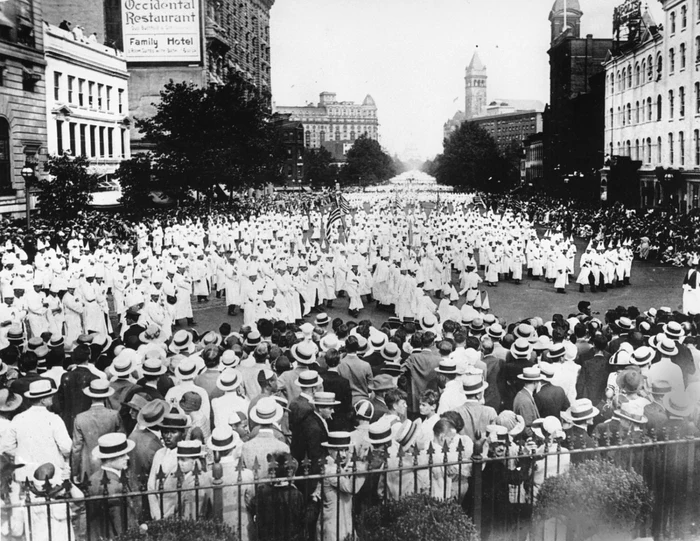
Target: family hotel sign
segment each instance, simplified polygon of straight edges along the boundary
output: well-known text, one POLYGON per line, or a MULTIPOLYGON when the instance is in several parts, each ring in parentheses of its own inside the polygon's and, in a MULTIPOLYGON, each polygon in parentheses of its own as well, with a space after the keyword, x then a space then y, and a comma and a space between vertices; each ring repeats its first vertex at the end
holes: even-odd
POLYGON ((124 49, 127 62, 186 62, 197 63, 201 61, 200 26, 200 15, 199 0, 122 0, 122 20, 124 49))

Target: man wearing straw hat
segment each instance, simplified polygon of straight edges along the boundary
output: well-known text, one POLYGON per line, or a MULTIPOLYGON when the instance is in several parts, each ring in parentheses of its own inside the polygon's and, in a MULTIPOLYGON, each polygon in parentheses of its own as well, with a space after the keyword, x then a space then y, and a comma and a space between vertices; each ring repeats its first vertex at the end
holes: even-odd
POLYGON ((107 399, 114 394, 114 389, 110 387, 109 382, 102 379, 95 379, 82 391, 85 395, 91 398, 92 402, 90 409, 77 415, 74 423, 73 436, 73 444, 71 454, 71 472, 74 479, 81 481, 84 475, 90 476, 99 469, 99 463, 91 456, 93 449, 97 446, 99 438, 105 434, 117 432, 124 432, 118 411, 107 408, 107 399))
POLYGON ((497 416, 496 410, 489 406, 482 404, 484 392, 488 387, 488 383, 484 381, 481 373, 464 374, 461 379, 463 389, 466 399, 464 403, 455 410, 461 417, 464 423, 464 427, 460 433, 467 436, 474 441, 476 441, 476 433, 479 432, 484 436, 486 426, 490 425, 495 423, 497 416))
MULTIPOLYGON (((593 426, 594 418, 598 416, 599 412, 598 408, 594 407, 591 401, 586 398, 582 398, 575 401, 566 411, 561 414, 562 420, 566 423, 570 425, 565 431, 569 449, 573 450, 580 449, 588 449, 597 447, 597 442, 588 434, 588 427, 593 426)), ((574 454, 571 458, 571 462, 575 464, 580 463, 588 459, 596 458, 595 455, 590 453, 583 453, 579 454, 574 454)))
MULTIPOLYGON (((93 473, 90 479, 90 496, 98 496, 103 495, 105 488, 110 496, 122 495, 123 490, 130 493, 134 488, 122 483, 123 472, 128 468, 129 454, 135 447, 135 443, 127 438, 123 433, 109 433, 100 437, 93 453, 96 460, 100 460, 100 469, 93 473), (109 482, 105 487, 102 481, 105 476, 109 482)), ((131 498, 116 498, 95 500, 88 503, 87 518, 88 537, 96 538, 105 537, 110 538, 121 534, 137 524, 137 517, 131 498)))
POLYGON ((278 425, 284 414, 282 407, 274 397, 263 397, 249 411, 251 430, 258 432, 255 436, 243 443, 241 457, 246 467, 254 470, 256 460, 259 469, 258 474, 261 478, 268 477, 267 456, 276 453, 289 453, 289 445, 284 441, 284 437, 278 425))
POLYGON ((519 391, 514 400, 513 405, 513 411, 524 418, 526 426, 530 426, 534 420, 540 417, 539 411, 534 399, 534 396, 544 379, 538 367, 526 367, 517 377, 524 382, 523 388, 519 391))

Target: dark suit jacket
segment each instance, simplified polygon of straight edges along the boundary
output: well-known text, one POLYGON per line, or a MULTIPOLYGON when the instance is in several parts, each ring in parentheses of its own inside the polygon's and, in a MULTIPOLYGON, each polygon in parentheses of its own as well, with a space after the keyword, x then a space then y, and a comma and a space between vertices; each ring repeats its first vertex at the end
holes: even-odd
POLYGON ((369 355, 364 357, 364 360, 369 363, 372 370, 373 375, 375 376, 380 373, 381 369, 386 361, 381 355, 380 351, 376 351, 369 355))
POLYGON ((534 395, 534 399, 541 417, 553 416, 560 419, 560 413, 570 407, 570 403, 564 390, 560 387, 544 381, 541 389, 534 395))
MULTIPOLYGON (((96 540, 106 535, 108 539, 117 536, 131 528, 137 526, 137 518, 132 499, 115 497, 111 499, 92 500, 87 502, 87 519, 88 535, 96 540), (126 523, 123 522, 122 508, 126 508, 126 523)), ((105 470, 99 469, 90 478, 89 496, 103 496, 102 478, 105 470)), ((122 483, 120 478, 112 472, 106 472, 109 482, 107 486, 108 494, 118 496, 122 494, 122 483)), ((128 485, 129 493, 135 488, 128 485)))
POLYGON ((327 371, 321 375, 323 381, 324 391, 335 393, 335 398, 342 403, 335 407, 333 418, 328 423, 329 431, 351 431, 353 428, 351 423, 352 401, 352 392, 349 381, 334 371, 327 371))
POLYGON ((414 413, 419 412, 419 403, 421 394, 425 391, 432 380, 436 379, 436 375, 435 370, 439 365, 441 357, 436 353, 429 349, 425 349, 410 355, 407 359, 403 369, 410 374, 410 379, 409 410, 414 413))
POLYGON ((99 460, 92 459, 91 452, 98 444, 98 438, 106 434, 114 432, 123 432, 121 420, 117 411, 99 405, 92 407, 76 416, 74 423, 74 430, 72 434, 73 444, 71 452, 71 470, 73 476, 82 481, 86 472, 90 477, 99 467, 99 460))
POLYGON ((503 367, 506 393, 502 398, 502 405, 503 409, 512 410, 515 397, 523 387, 524 382, 516 376, 522 374, 524 368, 534 366, 536 361, 536 357, 528 359, 514 359, 509 351, 507 355, 506 361, 503 367))
POLYGON ((73 369, 63 374, 59 388, 54 399, 54 404, 57 408, 66 425, 69 434, 73 434, 73 428, 75 417, 80 413, 90 408, 92 400, 83 393, 83 389, 89 386, 90 381, 99 378, 85 366, 78 366, 73 369))
POLYGON ((581 369, 577 381, 576 389, 578 398, 589 398, 594 405, 604 398, 607 381, 610 371, 608 363, 609 353, 606 357, 606 352, 597 352, 597 353, 581 363, 581 369))
POLYGON ((146 330, 146 328, 136 323, 130 325, 128 329, 124 332, 123 343, 127 344, 130 336, 134 336, 138 337, 140 334, 146 330))
POLYGON ((486 380, 489 386, 484 393, 484 398, 485 404, 500 412, 501 407, 502 397, 506 395, 505 373, 503 369, 505 362, 503 359, 491 354, 484 357, 483 362, 487 365, 486 380))
POLYGON ((135 483, 134 488, 138 487, 140 483, 139 477, 145 472, 146 478, 149 475, 155 453, 164 446, 157 435, 147 429, 142 429, 137 426, 129 435, 129 439, 137 443, 134 449, 130 454, 130 479, 135 483))
POLYGON ((374 407, 374 412, 372 417, 371 422, 375 422, 383 416, 388 413, 389 413, 389 409, 384 401, 379 399, 376 396, 371 399, 371 402, 374 407))
MULTIPOLYGON (((328 433, 321 419, 314 410, 305 416, 297 426, 296 430, 292 429, 292 438, 290 448, 292 456, 299 462, 300 466, 298 474, 303 475, 304 473, 302 461, 308 457, 311 462, 309 474, 313 475, 322 473, 325 450, 322 444, 328 440, 328 433)), ((318 480, 305 480, 297 483, 297 485, 307 499, 315 490, 318 480)))
MULTIPOLYGON (((588 434, 587 430, 586 430, 574 425, 565 430, 566 438, 566 445, 569 450, 586 449, 591 449, 597 447, 597 441, 588 434)), ((591 453, 571 454, 571 463, 580 463, 586 460, 597 458, 597 453, 591 453)))
POLYGON ((289 413, 288 417, 289 421, 289 429, 292 434, 299 431, 299 426, 307 416, 313 413, 315 408, 305 397, 301 395, 291 401, 289 405, 289 413))

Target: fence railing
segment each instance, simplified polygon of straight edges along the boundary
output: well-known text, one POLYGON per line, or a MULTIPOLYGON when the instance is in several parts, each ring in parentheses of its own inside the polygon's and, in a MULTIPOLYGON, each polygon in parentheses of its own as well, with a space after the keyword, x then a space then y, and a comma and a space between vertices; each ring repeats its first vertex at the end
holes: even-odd
MULTIPOLYGON (((469 457, 460 441, 456 446, 430 447, 424 451, 387 448, 370 450, 363 458, 354 453, 321 460, 312 474, 313 463, 308 459, 297 465, 255 462, 249 469, 239 460, 215 458, 215 463, 183 473, 179 465, 172 472, 161 469, 149 480, 149 472, 143 472, 134 480, 125 469, 120 476, 105 470, 98 484, 85 478, 82 483, 14 482, 3 488, 2 527, 3 537, 38 541, 88 541, 111 538, 150 520, 169 517, 222 520, 235 528, 241 540, 314 539, 319 541, 355 539, 362 510, 389 500, 421 492, 442 500, 453 500, 462 505, 484 539, 570 539, 565 529, 546 532, 531 513, 543 480, 566 472, 571 464, 601 457, 640 474, 654 496, 653 513, 637 526, 639 536, 660 539, 681 539, 693 534, 700 514, 699 438, 683 438, 660 441, 643 437, 638 443, 576 449, 565 449, 566 442, 537 447, 510 445, 500 457, 478 442, 469 457)), ((578 442, 568 442, 574 448, 578 442)))

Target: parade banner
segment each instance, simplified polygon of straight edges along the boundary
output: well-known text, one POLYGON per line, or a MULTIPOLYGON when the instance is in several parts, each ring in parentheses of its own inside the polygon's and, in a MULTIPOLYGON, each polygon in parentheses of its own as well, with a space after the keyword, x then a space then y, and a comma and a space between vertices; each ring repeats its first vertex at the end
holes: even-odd
POLYGON ((201 35, 200 4, 198 0, 122 0, 122 21, 124 53, 128 62, 144 62, 167 63, 176 62, 201 63, 201 35))

